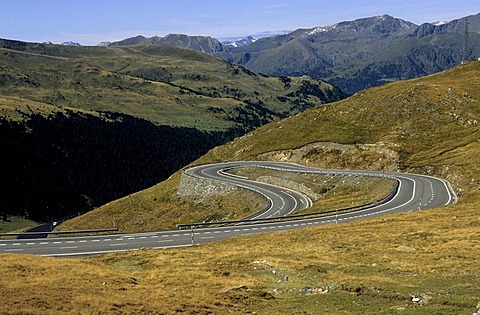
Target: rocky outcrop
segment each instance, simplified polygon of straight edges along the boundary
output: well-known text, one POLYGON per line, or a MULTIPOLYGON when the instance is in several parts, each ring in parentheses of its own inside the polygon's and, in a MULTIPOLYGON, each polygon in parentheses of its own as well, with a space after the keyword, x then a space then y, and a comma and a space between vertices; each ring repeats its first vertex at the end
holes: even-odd
POLYGON ((177 194, 183 196, 202 196, 212 194, 228 194, 236 190, 236 186, 225 183, 219 181, 199 178, 189 175, 185 173, 182 173, 180 184, 178 189, 177 194))
POLYGON ((391 148, 394 144, 379 143, 375 144, 359 144, 353 145, 328 142, 318 142, 305 145, 297 149, 274 151, 263 154, 257 157, 258 160, 267 160, 296 163, 304 164, 308 166, 324 168, 337 168, 366 169, 378 171, 382 170, 389 171, 398 171, 399 154, 391 148))

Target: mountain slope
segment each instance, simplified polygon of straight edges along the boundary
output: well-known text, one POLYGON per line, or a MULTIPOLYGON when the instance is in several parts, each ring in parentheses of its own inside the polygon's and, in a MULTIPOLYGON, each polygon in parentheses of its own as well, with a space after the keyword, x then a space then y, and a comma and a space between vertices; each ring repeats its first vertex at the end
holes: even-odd
POLYGON ((140 35, 135 37, 129 38, 119 41, 110 43, 109 46, 121 46, 143 44, 151 44, 166 45, 178 47, 191 49, 199 51, 206 53, 213 54, 221 52, 224 50, 223 46, 217 39, 207 36, 190 36, 183 34, 169 34, 163 37, 156 36, 149 38, 140 35))
MULTIPOLYGON (((331 81, 346 92, 353 93, 362 89, 401 79, 412 78, 437 72, 459 64, 463 57, 464 29, 467 18, 463 18, 441 25, 425 24, 418 26, 412 23, 386 15, 335 24, 330 26, 297 31, 284 35, 262 39, 250 45, 232 49, 229 53, 221 56, 231 61, 243 65, 252 71, 273 75, 306 75, 331 81)), ((480 14, 468 16, 469 26, 468 58, 480 57, 480 14)))
MULTIPOLYGON (((480 154, 480 113, 478 105, 480 101, 480 63, 473 62, 464 66, 423 78, 393 83, 358 93, 348 99, 322 107, 308 110, 298 115, 265 125, 244 136, 212 150, 195 163, 202 163, 250 159, 287 161, 319 167, 419 172, 445 178, 450 181, 456 190, 462 194, 479 198, 480 165, 474 157, 480 154)), ((116 201, 72 221, 70 227, 87 227, 92 222, 98 222, 94 218, 114 215, 120 227, 129 230, 146 230, 155 228, 146 224, 142 227, 130 225, 130 209, 144 209, 141 222, 147 222, 150 215, 164 218, 162 223, 168 226, 168 220, 172 220, 171 226, 179 222, 208 220, 211 214, 209 208, 176 196, 180 175, 176 174, 167 181, 129 198, 116 201), (152 203, 153 196, 159 199, 152 203)), ((223 207, 217 203, 216 208, 223 207)))
POLYGON ((0 40, 0 94, 15 96, 59 106, 66 106, 90 110, 118 112, 146 119, 156 123, 213 130, 223 130, 231 128, 250 129, 266 122, 293 114, 312 106, 344 98, 345 94, 326 82, 302 78, 280 79, 256 75, 240 67, 229 64, 215 57, 191 50, 161 45, 148 45, 129 47, 73 47, 24 43, 14 41, 0 40), (314 95, 305 89, 306 85, 316 87, 314 95))
POLYGON ((326 82, 304 78, 274 78, 257 75, 241 67, 229 64, 218 58, 193 50, 161 45, 142 45, 123 47, 80 47, 36 44, 13 41, 0 40, 0 122, 2 130, 0 145, 2 152, 10 152, 0 160, 6 169, 1 191, 0 214, 21 215, 41 221, 53 220, 87 211, 113 200, 154 185, 214 147, 261 125, 346 96, 343 92, 326 82))
POLYGON ((165 179, 177 170, 205 153, 211 148, 233 138, 236 133, 220 132, 203 132, 192 128, 160 126, 139 118, 122 114, 96 112, 56 106, 9 97, 0 97, 0 151, 4 153, 0 157, 0 163, 3 167, 0 194, 0 214, 1 218, 11 215, 22 216, 38 222, 57 221, 83 213, 111 201, 153 185, 165 179))
MULTIPOLYGON (((263 73, 271 72, 267 65, 262 65, 265 61, 262 53, 266 50, 271 53, 270 49, 281 50, 284 54, 288 53, 292 55, 285 58, 289 60, 297 54, 300 64, 291 65, 291 69, 298 69, 299 74, 306 69, 314 70, 316 67, 309 66, 312 57, 323 60, 325 65, 332 66, 364 58, 376 52, 407 34, 415 28, 414 24, 385 15, 376 17, 344 22, 329 26, 295 31, 287 35, 268 38, 263 39, 241 49, 232 50, 233 55, 238 53, 259 52, 258 56, 253 57, 243 65, 257 69, 263 73), (309 49, 314 55, 305 54, 309 49), (277 47, 271 44, 276 43, 277 47)), ((278 63, 286 65, 281 59, 278 63)))

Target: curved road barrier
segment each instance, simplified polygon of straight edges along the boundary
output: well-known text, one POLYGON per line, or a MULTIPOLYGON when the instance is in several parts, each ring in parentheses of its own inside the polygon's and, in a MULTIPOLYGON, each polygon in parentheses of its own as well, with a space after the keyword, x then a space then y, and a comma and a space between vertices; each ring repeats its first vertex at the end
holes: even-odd
POLYGON ((306 167, 294 164, 275 162, 250 162, 232 162, 212 164, 197 166, 186 170, 185 174, 190 176, 224 182, 259 193, 269 201, 269 206, 259 213, 242 221, 241 224, 185 230, 171 230, 154 232, 104 235, 81 237, 66 237, 50 239, 10 240, 0 240, 0 253, 24 253, 48 256, 62 256, 89 255, 148 248, 161 248, 190 246, 233 236, 250 235, 263 232, 280 231, 296 228, 315 226, 326 224, 347 222, 392 213, 397 213, 443 206, 455 203, 458 199, 447 181, 430 176, 401 173, 389 173, 369 171, 339 170, 329 170, 306 167), (396 191, 392 195, 380 202, 365 206, 355 211, 324 216, 282 221, 249 222, 249 220, 264 219, 274 219, 311 206, 312 202, 309 198, 298 192, 285 188, 249 180, 228 174, 228 170, 245 167, 257 167, 289 172, 338 176, 360 176, 389 178, 398 182, 396 191))

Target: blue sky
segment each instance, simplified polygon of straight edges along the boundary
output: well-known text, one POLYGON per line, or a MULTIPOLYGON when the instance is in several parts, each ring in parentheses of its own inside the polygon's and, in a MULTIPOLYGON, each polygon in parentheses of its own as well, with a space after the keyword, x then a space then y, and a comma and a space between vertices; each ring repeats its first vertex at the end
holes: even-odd
POLYGON ((57 43, 71 40, 86 45, 95 45, 102 41, 114 41, 138 35, 151 36, 164 36, 170 33, 181 33, 191 35, 207 35, 218 38, 247 35, 267 31, 291 30, 330 25, 338 22, 379 15, 387 14, 419 24, 426 22, 448 21, 480 12, 480 0, 395 0, 391 1, 355 0, 289 0, 155 0, 0 0, 0 38, 12 39, 35 42, 51 41, 57 43))

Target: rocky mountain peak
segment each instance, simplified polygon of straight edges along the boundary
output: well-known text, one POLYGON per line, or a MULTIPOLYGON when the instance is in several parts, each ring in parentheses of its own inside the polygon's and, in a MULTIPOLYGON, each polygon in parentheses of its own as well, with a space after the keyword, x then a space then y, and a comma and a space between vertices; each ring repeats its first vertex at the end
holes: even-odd
POLYGON ((357 19, 357 20, 341 22, 336 24, 322 27, 318 27, 306 31, 306 36, 327 36, 331 34, 337 36, 342 35, 355 34, 355 36, 361 36, 362 34, 369 35, 402 35, 411 32, 418 25, 387 15, 382 15, 373 17, 357 19))

